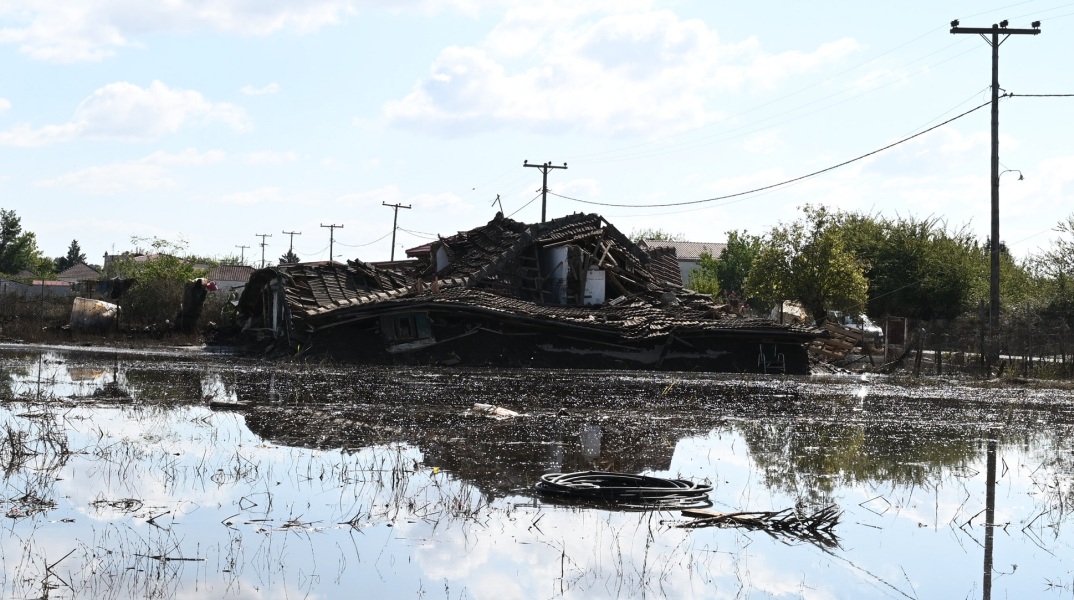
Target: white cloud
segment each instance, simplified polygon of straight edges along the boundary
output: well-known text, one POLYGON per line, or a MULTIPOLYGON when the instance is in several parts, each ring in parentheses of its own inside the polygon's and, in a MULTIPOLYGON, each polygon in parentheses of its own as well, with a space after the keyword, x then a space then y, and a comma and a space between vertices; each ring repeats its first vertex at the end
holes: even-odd
POLYGON ((196 91, 173 89, 155 80, 149 87, 143 88, 128 82, 120 82, 109 84, 95 91, 77 107, 71 119, 65 123, 34 128, 25 123, 0 133, 0 144, 24 147, 34 147, 80 139, 132 141, 144 141, 156 139, 176 132, 185 126, 220 122, 240 132, 250 128, 245 112, 241 107, 227 103, 213 103, 196 91))
POLYGON ((256 88, 250 85, 247 85, 241 88, 241 92, 246 95, 264 95, 275 94, 280 91, 280 86, 274 82, 266 85, 260 88, 256 88))
POLYGON ((432 64, 430 75, 419 81, 407 96, 384 105, 383 112, 389 123, 452 135, 461 131, 489 130, 509 125, 544 133, 578 130, 608 136, 627 132, 666 133, 700 127, 721 117, 714 100, 720 93, 750 85, 766 89, 789 77, 837 61, 857 50, 858 44, 849 38, 827 43, 810 52, 765 53, 753 38, 737 44, 721 43, 715 31, 698 19, 683 19, 668 10, 624 12, 619 3, 609 8, 600 3, 598 15, 587 2, 585 7, 548 11, 529 7, 512 10, 480 46, 446 47, 432 64), (602 12, 615 9, 616 15, 602 12))
POLYGON ((0 43, 17 44, 21 52, 35 59, 56 62, 97 61, 113 55, 116 49, 137 44, 131 39, 157 32, 178 33, 208 30, 247 35, 266 35, 285 30, 307 33, 329 25, 340 23, 345 16, 353 12, 352 0, 307 0, 303 2, 227 0, 171 0, 164 2, 131 2, 123 0, 17 0, 0 4, 0 21, 7 25, 0 29, 0 43))
POLYGON ((145 192, 178 187, 177 183, 170 175, 168 167, 175 166, 202 166, 222 163, 225 158, 225 152, 214 150, 200 153, 193 149, 187 149, 179 153, 156 152, 136 161, 90 167, 37 183, 42 187, 58 187, 69 188, 93 195, 111 195, 130 191, 145 192))
POLYGON ((316 203, 317 199, 312 194, 304 194, 286 193, 282 188, 274 186, 266 186, 258 189, 232 193, 221 196, 218 201, 224 204, 247 206, 252 206, 266 204, 284 204, 290 206, 308 206, 316 203))
POLYGON ((264 151, 247 153, 243 159, 246 164, 253 166, 271 165, 276 166, 296 162, 299 158, 297 153, 293 151, 284 152, 264 151))
POLYGON ((341 206, 373 206, 378 205, 382 202, 397 203, 403 198, 402 193, 396 185, 386 185, 376 189, 363 192, 357 192, 344 195, 336 199, 335 203, 341 206))
POLYGON ((2 111, 7 110, 11 108, 11 102, 4 98, 0 97, 0 111, 2 111))

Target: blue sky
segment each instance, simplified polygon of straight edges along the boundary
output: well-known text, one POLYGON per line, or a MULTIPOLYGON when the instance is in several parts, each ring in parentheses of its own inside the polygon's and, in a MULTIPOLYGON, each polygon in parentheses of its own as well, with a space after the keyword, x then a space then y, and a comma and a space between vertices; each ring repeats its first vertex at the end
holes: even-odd
MULTIPOLYGON (((537 1, 237 0, 10 0, 0 3, 0 207, 15 210, 48 256, 62 256, 73 238, 97 264, 104 253, 132 249, 131 236, 185 239, 193 253, 219 257, 242 254, 259 265, 261 234, 270 234, 264 254, 272 262, 287 250, 290 230, 302 260, 328 259, 329 224, 335 224, 335 259, 387 260, 391 252, 392 203, 413 206, 400 212, 396 251, 481 225, 494 217, 498 195, 506 213, 521 221, 539 221, 541 173, 522 162, 568 164, 550 173, 548 215, 598 211, 623 232, 655 227, 697 241, 723 242, 731 229, 762 234, 809 203, 891 216, 937 217, 986 237, 989 226, 989 113, 987 107, 891 150, 816 177, 757 194, 673 208, 651 205, 697 201, 769 185, 843 162, 942 122, 989 100, 990 47, 978 36, 949 34, 949 21, 985 27, 1007 18, 1015 28, 1042 20, 1041 36, 1013 36, 1000 47, 1000 87, 1016 94, 1074 93, 1074 2, 1033 0, 1021 2, 771 3, 637 0, 537 1), (631 205, 608 208, 579 201, 631 205)), ((1001 162, 1014 172, 1001 177, 1003 238, 1022 257, 1051 242, 1056 224, 1074 212, 1074 98, 1009 98, 1000 103, 1001 162)))

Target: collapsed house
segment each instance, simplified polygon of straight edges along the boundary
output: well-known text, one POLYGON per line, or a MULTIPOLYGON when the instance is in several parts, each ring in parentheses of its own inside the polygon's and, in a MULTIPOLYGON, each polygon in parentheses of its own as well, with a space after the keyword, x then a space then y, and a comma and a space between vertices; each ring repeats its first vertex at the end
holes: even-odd
POLYGON ((538 224, 522 224, 499 214, 487 224, 408 252, 415 260, 407 267, 379 268, 359 261, 288 264, 254 271, 238 302, 238 319, 245 337, 263 351, 275 355, 317 353, 348 362, 525 366, 808 373, 807 344, 822 333, 815 328, 740 316, 706 296, 679 286, 673 251, 646 252, 597 214, 576 214, 538 224))

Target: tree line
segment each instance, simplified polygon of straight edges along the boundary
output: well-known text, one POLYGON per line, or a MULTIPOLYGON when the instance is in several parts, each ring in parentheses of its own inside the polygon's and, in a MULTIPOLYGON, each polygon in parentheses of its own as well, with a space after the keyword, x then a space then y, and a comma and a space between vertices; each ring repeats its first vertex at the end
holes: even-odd
MULTIPOLYGON (((742 231, 730 231, 725 249, 717 256, 703 255, 687 286, 723 299, 747 302, 753 309, 764 311, 787 299, 799 302, 817 323, 823 323, 832 311, 866 315, 876 321, 891 316, 911 319, 933 347, 970 350, 980 335, 981 307, 988 302, 990 240, 976 238, 966 226, 952 227, 939 217, 886 217, 856 212, 833 211, 824 207, 806 205, 796 221, 780 224, 761 236, 742 231)), ((1057 224, 1058 237, 1042 252, 1019 259, 1012 257, 1004 244, 1000 243, 1001 322, 997 337, 1003 354, 1025 357, 1060 357, 1060 365, 1067 363, 1069 332, 1074 320, 1074 214, 1057 224)))

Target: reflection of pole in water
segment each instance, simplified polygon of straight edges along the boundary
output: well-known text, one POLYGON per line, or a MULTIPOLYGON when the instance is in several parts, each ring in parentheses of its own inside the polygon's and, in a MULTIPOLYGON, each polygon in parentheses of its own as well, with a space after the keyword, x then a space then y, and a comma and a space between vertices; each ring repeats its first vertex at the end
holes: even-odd
POLYGON ((983 600, 991 600, 993 560, 993 554, 995 506, 996 460, 996 441, 993 439, 988 441, 987 452, 986 506, 985 513, 986 518, 985 531, 983 577, 983 600))
POLYGON ((600 456, 601 444, 601 429, 599 425, 591 424, 586 424, 582 429, 579 435, 581 444, 583 458, 587 461, 594 461, 600 456))

